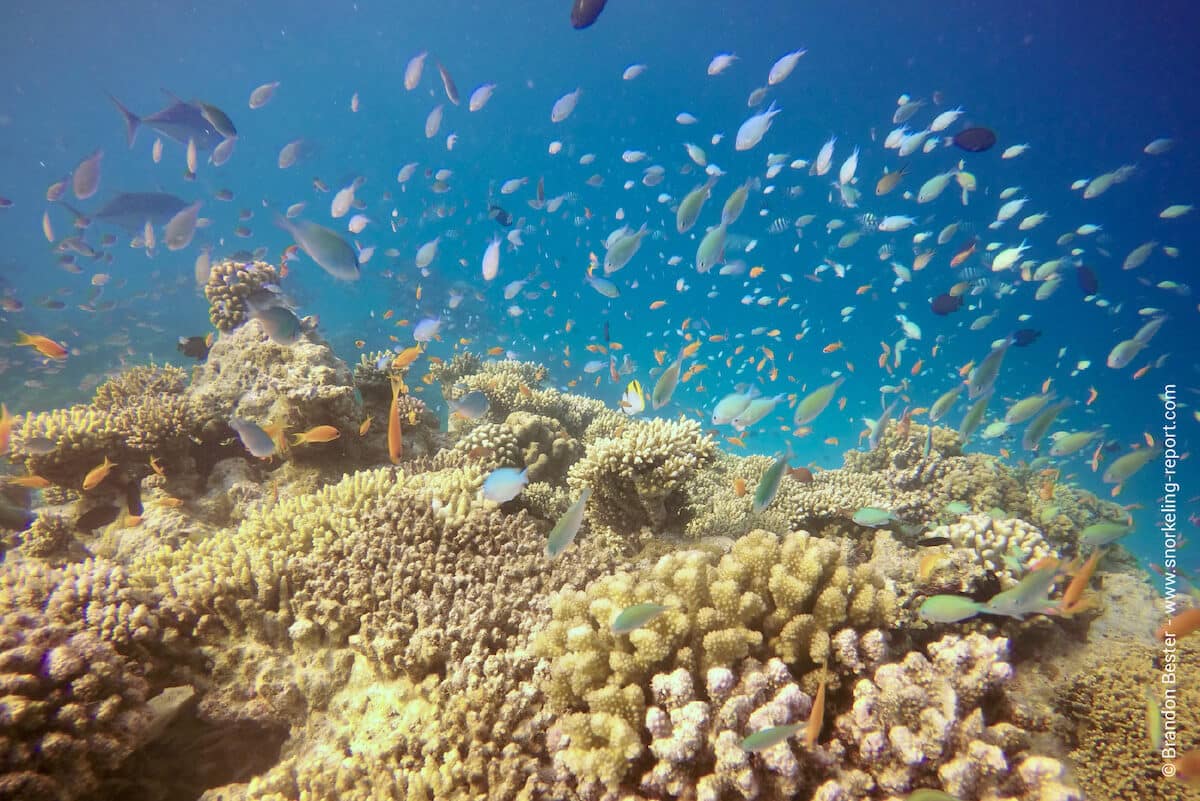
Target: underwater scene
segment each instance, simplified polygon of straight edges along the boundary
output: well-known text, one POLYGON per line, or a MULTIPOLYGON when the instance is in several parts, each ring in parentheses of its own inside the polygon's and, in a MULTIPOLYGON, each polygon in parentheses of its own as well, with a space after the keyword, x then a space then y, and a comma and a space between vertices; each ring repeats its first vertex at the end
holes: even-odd
POLYGON ((9 1, 0 32, 0 316, 0 800, 39 801, 1165 801, 1200 798, 1200 560, 1189 542, 1200 524, 1200 475, 1192 469, 1200 402, 1199 229, 1200 7, 1184 2, 686 2, 682 0, 47 2, 9 1))

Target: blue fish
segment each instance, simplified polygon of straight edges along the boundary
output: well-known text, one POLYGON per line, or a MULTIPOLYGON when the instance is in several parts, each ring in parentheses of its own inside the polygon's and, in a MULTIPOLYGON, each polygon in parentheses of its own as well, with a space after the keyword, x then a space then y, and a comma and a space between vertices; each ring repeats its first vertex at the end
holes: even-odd
POLYGON ((520 470, 509 467, 503 467, 492 471, 483 484, 483 496, 488 500, 498 503, 504 503, 516 497, 520 494, 528 482, 528 473, 527 469, 520 470))
POLYGON ((242 418, 234 417, 229 420, 229 425, 238 435, 242 443, 253 456, 264 459, 273 456, 276 450, 276 443, 266 431, 253 422, 242 418))
POLYGON ((113 96, 109 94, 110 99, 124 118, 128 145, 133 146, 138 129, 144 125, 179 143, 186 145, 189 140, 193 140, 198 150, 205 151, 213 149, 226 138, 209 118, 220 119, 211 114, 206 114, 203 104, 185 102, 163 89, 171 101, 168 106, 146 117, 140 117, 132 112, 113 96))
POLYGON ((134 234, 141 234, 147 221, 156 226, 163 224, 188 205, 187 202, 171 194, 159 192, 130 192, 117 194, 92 215, 94 219, 114 225, 134 234))

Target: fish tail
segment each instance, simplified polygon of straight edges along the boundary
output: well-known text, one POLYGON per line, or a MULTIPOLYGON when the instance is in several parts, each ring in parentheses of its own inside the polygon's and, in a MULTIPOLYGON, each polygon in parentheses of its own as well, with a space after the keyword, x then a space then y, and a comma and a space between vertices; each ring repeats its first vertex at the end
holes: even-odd
POLYGON ((298 433, 293 435, 292 442, 293 446, 297 446, 307 441, 305 433, 298 433))
POLYGON ((134 144, 137 132, 141 123, 141 119, 135 114, 128 109, 118 100, 113 95, 106 93, 111 101, 116 107, 121 114, 125 122, 127 142, 128 146, 132 148, 134 144))
POLYGON ((32 345, 33 343, 32 337, 28 334, 22 331, 17 331, 18 339, 16 344, 20 346, 25 346, 32 345))

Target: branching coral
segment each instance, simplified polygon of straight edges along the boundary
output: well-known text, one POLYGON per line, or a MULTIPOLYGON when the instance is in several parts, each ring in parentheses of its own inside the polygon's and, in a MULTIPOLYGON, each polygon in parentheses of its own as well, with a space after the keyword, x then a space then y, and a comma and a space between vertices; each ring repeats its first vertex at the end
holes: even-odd
POLYGON ((682 669, 700 684, 710 669, 735 667, 748 657, 763 660, 775 657, 801 675, 833 660, 832 633, 845 626, 865 628, 891 622, 896 616, 895 598, 870 569, 845 565, 845 554, 838 544, 794 532, 783 537, 757 530, 738 540, 729 553, 719 558, 705 551, 678 551, 663 557, 653 567, 637 573, 617 573, 595 581, 584 591, 564 591, 552 601, 553 619, 534 641, 535 652, 552 660, 544 686, 551 709, 566 715, 563 726, 574 750, 564 766, 582 781, 611 785, 635 769, 644 750, 642 735, 646 695, 656 674, 682 669), (623 608, 650 600, 669 608, 644 627, 622 636, 613 633, 610 623, 623 608))
POLYGON ((240 262, 228 258, 212 265, 208 281, 203 291, 210 305, 209 312, 210 321, 220 332, 231 332, 246 322, 249 314, 247 299, 256 294, 263 292, 265 287, 277 285, 280 279, 279 272, 274 266, 262 261, 240 262))
POLYGON ((631 532, 649 524, 659 530, 682 523, 681 513, 686 499, 684 487, 694 472, 712 460, 715 448, 711 438, 702 434, 698 423, 690 420, 671 421, 655 419, 629 423, 618 437, 599 439, 588 444, 584 458, 571 467, 567 480, 574 494, 589 486, 593 492, 587 507, 587 515, 592 524, 618 534, 631 532))
POLYGON ((1058 556, 1050 547, 1038 529, 1019 519, 1014 518, 998 520, 988 515, 964 515, 957 523, 932 529, 927 535, 932 538, 946 537, 954 547, 970 552, 972 561, 999 577, 1006 588, 1017 581, 1021 571, 1014 572, 1008 561, 1020 565, 1023 570, 1043 559, 1058 556))

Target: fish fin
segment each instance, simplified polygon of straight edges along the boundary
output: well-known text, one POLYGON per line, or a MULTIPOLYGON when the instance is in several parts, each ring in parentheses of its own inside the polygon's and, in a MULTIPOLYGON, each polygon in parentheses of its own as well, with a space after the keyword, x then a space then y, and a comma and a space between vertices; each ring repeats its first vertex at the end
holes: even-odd
POLYGON ((141 123, 141 118, 128 109, 110 93, 107 93, 110 100, 121 114, 125 122, 127 143, 129 148, 133 147, 135 140, 137 131, 141 123))
POLYGON ((192 101, 190 102, 182 100, 179 96, 166 88, 160 87, 160 91, 165 95, 173 102, 188 105, 198 106, 198 101, 192 101))

